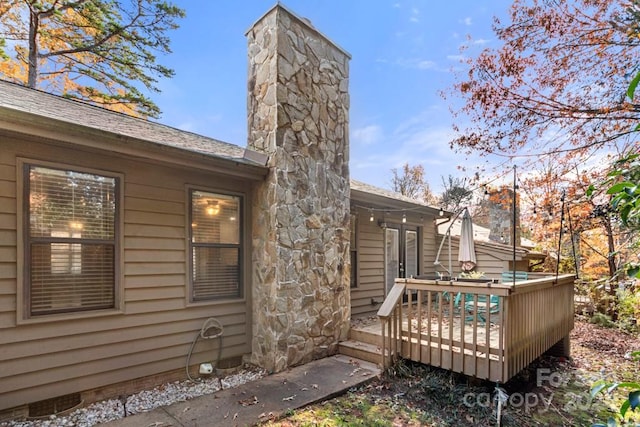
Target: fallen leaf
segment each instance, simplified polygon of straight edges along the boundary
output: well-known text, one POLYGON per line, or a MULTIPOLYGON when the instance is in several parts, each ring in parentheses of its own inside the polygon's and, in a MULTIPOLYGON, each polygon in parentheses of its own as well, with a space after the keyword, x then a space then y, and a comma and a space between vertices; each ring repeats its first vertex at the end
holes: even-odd
POLYGON ((239 401, 237 402, 243 406, 251 406, 256 404, 259 403, 257 396, 253 396, 253 397, 239 401))
POLYGON ((271 411, 267 413, 264 412, 259 415, 259 418, 264 418, 269 417, 267 418, 272 418, 274 414, 271 411))
POLYGON ((287 397, 285 397, 281 400, 284 401, 291 401, 296 397, 295 393, 294 395, 287 397))

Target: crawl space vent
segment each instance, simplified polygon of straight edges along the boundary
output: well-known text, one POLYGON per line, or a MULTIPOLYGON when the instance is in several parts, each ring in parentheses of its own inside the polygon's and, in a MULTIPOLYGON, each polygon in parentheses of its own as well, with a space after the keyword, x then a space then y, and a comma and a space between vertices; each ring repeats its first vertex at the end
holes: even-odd
POLYGON ((28 405, 29 417, 41 417, 59 413, 75 407, 81 403, 80 393, 69 394, 32 403, 28 405))

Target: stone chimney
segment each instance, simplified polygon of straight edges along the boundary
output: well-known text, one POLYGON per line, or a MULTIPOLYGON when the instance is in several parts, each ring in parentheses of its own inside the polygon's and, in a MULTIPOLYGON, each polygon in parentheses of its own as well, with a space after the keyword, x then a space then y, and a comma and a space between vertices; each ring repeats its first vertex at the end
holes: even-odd
POLYGON ((248 97, 248 147, 268 155, 270 171, 267 178, 256 188, 253 200, 253 327, 252 358, 254 363, 274 372, 335 353, 339 341, 347 338, 350 321, 350 269, 349 242, 350 238, 348 112, 349 108, 348 77, 349 54, 318 32, 310 23, 277 4, 247 31, 249 55, 248 97))

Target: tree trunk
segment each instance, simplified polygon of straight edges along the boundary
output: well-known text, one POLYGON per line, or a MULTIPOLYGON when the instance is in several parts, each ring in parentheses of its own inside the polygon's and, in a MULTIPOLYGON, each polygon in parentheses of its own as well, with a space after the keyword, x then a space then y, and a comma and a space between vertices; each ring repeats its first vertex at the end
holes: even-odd
POLYGON ((27 86, 31 88, 36 88, 38 72, 38 64, 37 33, 39 25, 39 16, 37 11, 30 10, 29 31, 28 76, 27 86))
MULTIPOLYGON (((615 251, 616 251, 615 244, 611 222, 610 215, 603 216, 603 225, 606 232, 608 247, 608 255, 607 260, 609 271, 609 275, 612 279, 616 275, 617 271, 617 267, 615 251)), ((614 287, 610 285, 609 293, 613 296, 616 292, 614 287)))

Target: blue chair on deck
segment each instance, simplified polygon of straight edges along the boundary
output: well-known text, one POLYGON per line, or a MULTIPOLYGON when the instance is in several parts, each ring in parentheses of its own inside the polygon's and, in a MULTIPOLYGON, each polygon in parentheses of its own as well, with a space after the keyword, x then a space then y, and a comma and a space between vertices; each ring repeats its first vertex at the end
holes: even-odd
MULTIPOLYGON (((514 279, 514 272, 512 271, 506 271, 502 272, 501 277, 502 283, 513 283, 514 279)), ((528 280, 528 272, 524 271, 515 271, 515 282, 528 280)))
MULTIPOLYGON (((465 294, 464 309, 465 321, 473 321, 476 316, 480 324, 481 323, 485 323, 487 317, 488 317, 499 312, 499 295, 490 295, 488 299, 486 295, 477 295, 477 300, 474 302, 474 294, 465 294)), ((461 293, 458 293, 454 301, 454 307, 461 307, 461 301, 462 297, 461 293)))

